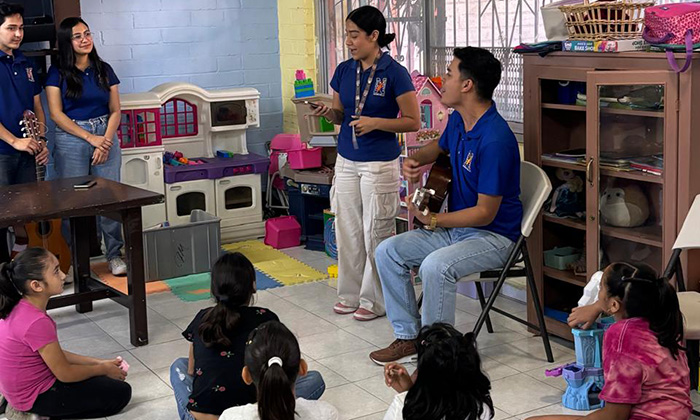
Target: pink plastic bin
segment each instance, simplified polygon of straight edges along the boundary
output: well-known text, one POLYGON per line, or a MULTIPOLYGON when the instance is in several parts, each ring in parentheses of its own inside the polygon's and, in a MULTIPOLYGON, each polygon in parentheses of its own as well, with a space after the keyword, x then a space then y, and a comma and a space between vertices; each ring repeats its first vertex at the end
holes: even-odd
POLYGON ((286 152, 288 155, 288 161, 290 168, 295 170, 320 168, 322 165, 322 151, 320 147, 308 147, 308 144, 302 142, 298 134, 278 134, 273 139, 270 147, 273 152, 273 156, 277 156, 275 152, 286 152))
POLYGON ((294 216, 282 216, 266 220, 265 225, 265 236, 264 243, 278 249, 288 248, 300 245, 301 227, 299 223, 294 216))

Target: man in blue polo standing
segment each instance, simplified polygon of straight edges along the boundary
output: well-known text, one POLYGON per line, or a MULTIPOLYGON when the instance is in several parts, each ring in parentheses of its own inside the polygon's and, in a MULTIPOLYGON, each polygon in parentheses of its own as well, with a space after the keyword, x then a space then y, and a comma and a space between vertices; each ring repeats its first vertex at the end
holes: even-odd
POLYGON ((501 64, 489 51, 479 48, 455 48, 454 59, 448 69, 442 89, 442 103, 454 110, 440 139, 422 148, 419 152, 404 160, 403 171, 405 177, 415 183, 420 175, 420 167, 435 162, 441 153, 448 154, 452 167, 452 180, 449 191, 448 212, 421 215, 410 202, 409 207, 425 226, 387 239, 378 246, 375 257, 384 295, 387 315, 391 322, 396 340, 389 347, 370 353, 371 360, 379 364, 406 361, 416 353, 416 338, 421 327, 438 322, 454 324, 456 300, 456 281, 463 276, 503 267, 519 235, 523 211, 520 199, 520 159, 517 141, 508 125, 498 112, 491 97, 501 78, 501 64), (420 267, 419 273, 423 286, 422 319, 419 313, 410 274, 413 267, 420 267))
MULTIPOLYGON (((32 65, 18 49, 24 36, 23 11, 22 6, 0 2, 0 186, 31 182, 36 180, 36 164, 43 165, 47 163, 49 154, 44 142, 23 137, 20 124, 24 110, 33 110, 44 128, 45 118, 40 99, 41 86, 36 79, 36 75, 32 65)), ((0 229, 0 262, 9 260, 9 251, 7 247, 7 229, 0 229)))

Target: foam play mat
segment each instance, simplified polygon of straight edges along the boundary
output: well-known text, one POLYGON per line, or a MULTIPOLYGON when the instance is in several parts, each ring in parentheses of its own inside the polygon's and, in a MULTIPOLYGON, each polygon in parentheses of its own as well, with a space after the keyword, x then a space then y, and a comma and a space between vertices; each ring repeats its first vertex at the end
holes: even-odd
MULTIPOLYGON (((210 273, 206 272, 165 280, 164 282, 175 295, 182 300, 188 302, 199 301, 211 298, 210 289, 210 273)), ((256 269, 256 285, 258 291, 272 288, 281 287, 282 285, 256 269)))
POLYGON ((223 245, 222 248, 229 252, 239 252, 246 256, 253 264, 256 269, 285 286, 317 281, 326 279, 329 276, 293 258, 282 252, 267 245, 260 241, 251 240, 231 244, 223 245))
MULTIPOLYGON (((194 274, 162 281, 154 281, 146 283, 146 293, 149 294, 171 291, 180 299, 188 302, 204 300, 210 298, 210 272, 194 274)), ((106 262, 91 264, 91 269, 97 276, 100 281, 126 294, 128 293, 128 280, 126 276, 115 276, 111 274, 106 262)), ((257 290, 263 290, 282 286, 283 285, 256 269, 256 280, 257 290)))
MULTIPOLYGON (((92 263, 90 267, 92 271, 96 274, 99 280, 109 286, 125 294, 128 294, 128 280, 126 276, 114 276, 110 271, 107 262, 101 262, 97 263, 92 263)), ((149 294, 169 291, 170 289, 166 283, 161 281, 146 282, 146 293, 149 294)))

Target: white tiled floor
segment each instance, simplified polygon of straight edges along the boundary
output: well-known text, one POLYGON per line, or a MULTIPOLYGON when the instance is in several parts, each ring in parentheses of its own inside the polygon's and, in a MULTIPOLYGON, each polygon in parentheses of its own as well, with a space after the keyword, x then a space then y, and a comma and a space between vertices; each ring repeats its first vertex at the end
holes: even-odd
MULTIPOLYGON (((393 341, 390 325, 386 317, 363 324, 332 312, 336 291, 324 281, 302 285, 272 289, 258 293, 256 305, 266 307, 274 311, 286 325, 298 335, 302 351, 311 368, 322 372, 328 389, 322 398, 339 408, 342 419, 381 420, 395 393, 383 384, 382 368, 373 364, 368 357, 368 353, 393 341)), ((168 367, 175 358, 187 356, 188 343, 179 335, 198 310, 211 305, 207 302, 184 303, 169 292, 147 296, 150 344, 144 347, 134 348, 129 342, 127 310, 110 301, 95 302, 93 311, 84 315, 67 308, 49 311, 58 326, 62 347, 74 352, 99 357, 122 355, 131 365, 128 381, 133 387, 133 400, 126 410, 113 419, 177 420, 177 411, 168 378, 168 367)), ((552 344, 556 363, 551 365, 546 362, 541 339, 528 334, 524 327, 502 316, 493 315, 495 334, 488 334, 484 329, 478 339, 484 369, 491 378, 497 420, 526 418, 532 415, 561 413, 583 414, 562 409, 560 403, 565 383, 561 378, 545 378, 544 369, 571 362, 576 358, 570 344, 555 339, 552 344)), ((471 329, 481 309, 477 301, 458 295, 457 328, 465 332, 471 329)), ((299 248, 284 250, 290 255, 320 270, 335 262, 322 253, 299 248)), ((500 306, 523 316, 526 307, 516 302, 500 298, 500 306)), ((694 403, 700 404, 700 398, 693 392, 694 403)))

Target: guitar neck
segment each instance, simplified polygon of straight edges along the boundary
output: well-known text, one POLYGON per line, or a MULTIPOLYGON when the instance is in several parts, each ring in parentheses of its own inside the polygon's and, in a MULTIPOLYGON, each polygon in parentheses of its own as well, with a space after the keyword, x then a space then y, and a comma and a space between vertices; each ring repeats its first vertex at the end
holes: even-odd
POLYGON ((36 177, 37 181, 44 181, 46 176, 46 166, 44 165, 38 165, 37 163, 36 168, 36 177))

